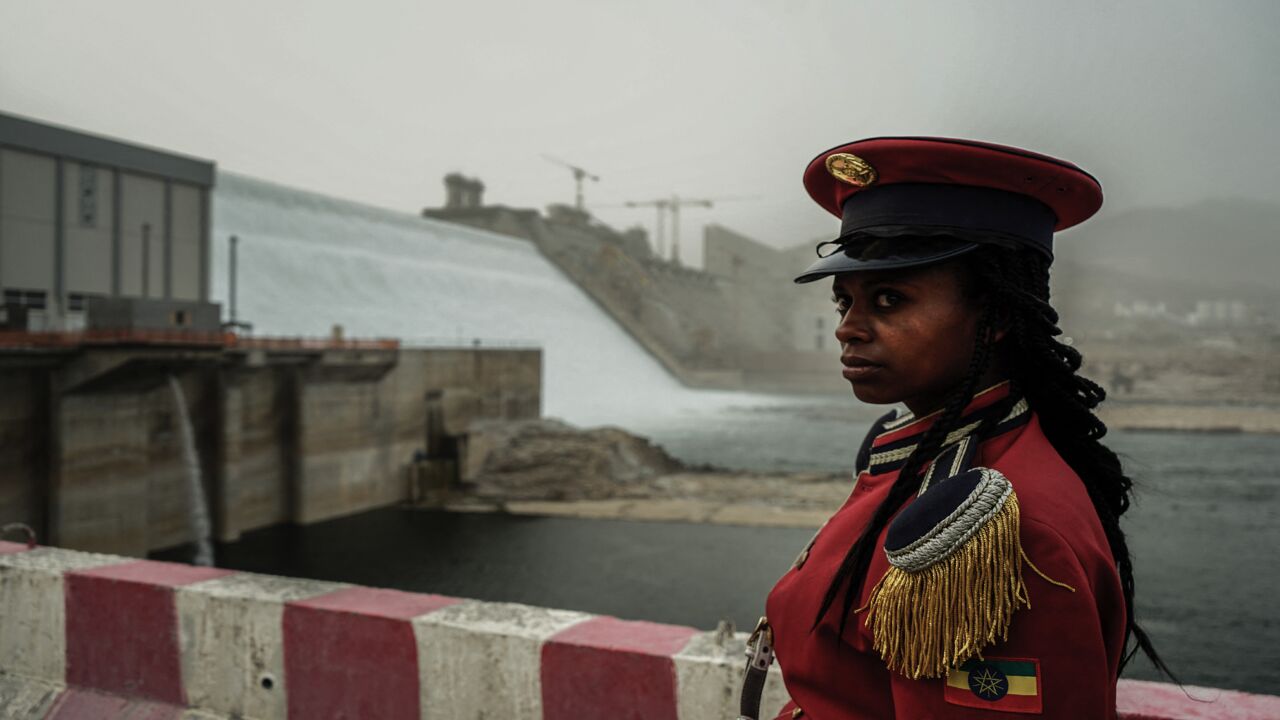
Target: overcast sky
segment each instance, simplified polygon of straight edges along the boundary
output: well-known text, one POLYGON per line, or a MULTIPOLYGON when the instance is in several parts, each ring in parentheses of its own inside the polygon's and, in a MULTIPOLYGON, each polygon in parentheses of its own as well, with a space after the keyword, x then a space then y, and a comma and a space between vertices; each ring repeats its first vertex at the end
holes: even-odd
POLYGON ((405 211, 443 203, 442 175, 455 170, 483 178, 490 202, 526 207, 573 201, 571 174, 541 157, 548 153, 584 166, 603 178, 587 188, 588 205, 614 225, 653 224, 653 212, 606 206, 664 196, 744 198, 686 212, 681 230, 685 256, 699 260, 702 223, 716 221, 772 244, 789 246, 835 230, 836 221, 812 205, 799 184, 803 167, 819 150, 860 137, 891 134, 945 134, 1020 145, 1075 161, 1102 179, 1109 212, 1138 205, 1175 205, 1223 195, 1277 201, 1280 99, 1280 2, 907 2, 694 0, 485 2, 44 1, 0 0, 0 110, 216 160, 221 168, 405 211))

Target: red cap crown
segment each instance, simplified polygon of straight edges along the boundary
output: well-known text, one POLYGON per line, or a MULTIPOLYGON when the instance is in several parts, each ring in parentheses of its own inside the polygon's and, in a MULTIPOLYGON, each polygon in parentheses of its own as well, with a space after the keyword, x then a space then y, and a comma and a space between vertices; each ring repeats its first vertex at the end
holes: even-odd
POLYGON ((1085 221, 1098 210, 1102 202, 1101 186, 1096 179, 1074 164, 1017 148, 961 139, 919 137, 881 137, 861 140, 830 149, 820 154, 809 163, 804 175, 804 184, 811 197, 821 206, 837 217, 842 217, 845 201, 856 194, 891 185, 909 183, 959 185, 993 189, 1031 197, 1047 206, 1056 217, 1055 232, 1085 221))

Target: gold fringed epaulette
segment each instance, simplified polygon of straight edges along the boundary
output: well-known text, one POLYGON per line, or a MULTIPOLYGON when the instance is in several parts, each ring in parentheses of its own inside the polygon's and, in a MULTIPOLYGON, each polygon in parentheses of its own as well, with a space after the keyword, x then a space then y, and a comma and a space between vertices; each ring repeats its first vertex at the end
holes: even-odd
MULTIPOLYGON (((941 677, 997 641, 1006 639, 1013 612, 1030 604, 1021 571, 1023 561, 1030 562, 1021 548, 1019 504, 1009 480, 996 470, 978 467, 936 484, 897 516, 888 531, 884 548, 891 567, 872 590, 866 609, 875 647, 891 670, 913 679, 941 677)), ((1055 584, 1073 591, 1069 586, 1049 580, 1055 584)))

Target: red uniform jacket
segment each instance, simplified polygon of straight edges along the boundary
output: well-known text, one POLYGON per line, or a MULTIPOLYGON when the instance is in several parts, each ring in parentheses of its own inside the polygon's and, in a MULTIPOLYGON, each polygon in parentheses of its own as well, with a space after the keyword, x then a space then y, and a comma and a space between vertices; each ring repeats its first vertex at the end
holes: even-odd
MULTIPOLYGON (((840 599, 819 625, 810 631, 824 595, 841 560, 895 480, 904 453, 933 420, 926 418, 880 432, 871 444, 870 467, 859 474, 849 499, 828 521, 794 567, 781 578, 768 597, 766 612, 773 630, 775 653, 792 700, 779 717, 790 718, 800 707, 803 717, 818 720, 912 720, 1029 717, 1080 720, 1115 719, 1115 689, 1125 630, 1125 607, 1119 578, 1105 535, 1082 482, 1048 442, 1034 413, 1028 411, 1002 424, 979 447, 971 465, 997 469, 1010 480, 1021 506, 1021 539, 1025 553, 1048 577, 1076 588, 1074 593, 1046 582, 1029 568, 1022 568, 1031 606, 1014 612, 1007 640, 983 650, 988 665, 1020 676, 992 693, 954 673, 948 678, 915 680, 890 672, 872 645, 864 614, 850 616, 843 636, 837 640, 840 599)), ((889 568, 883 551, 876 551, 857 608, 865 604, 873 585, 889 568)), ((1008 396, 1007 383, 977 396, 966 412, 966 419, 1008 396)))

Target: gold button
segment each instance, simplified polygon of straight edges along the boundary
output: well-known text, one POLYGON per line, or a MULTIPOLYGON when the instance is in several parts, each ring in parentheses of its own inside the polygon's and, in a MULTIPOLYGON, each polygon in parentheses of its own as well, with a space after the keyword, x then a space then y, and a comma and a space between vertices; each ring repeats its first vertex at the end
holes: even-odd
POLYGON ((792 718, 797 718, 802 716, 804 712, 800 707, 793 708, 792 715, 791 713, 792 718))

